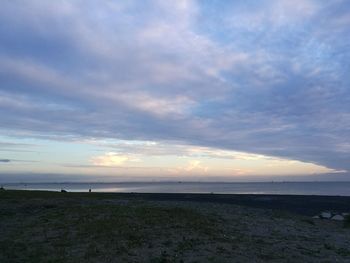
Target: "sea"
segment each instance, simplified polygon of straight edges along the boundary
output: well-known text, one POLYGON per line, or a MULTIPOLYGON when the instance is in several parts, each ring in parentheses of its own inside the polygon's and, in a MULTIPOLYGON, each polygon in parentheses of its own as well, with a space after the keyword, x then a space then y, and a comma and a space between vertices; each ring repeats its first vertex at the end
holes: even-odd
POLYGON ((1 184, 6 189, 29 190, 60 191, 63 189, 69 192, 88 192, 90 188, 92 192, 112 192, 135 193, 204 193, 227 194, 267 194, 290 195, 315 195, 338 196, 350 196, 350 182, 246 182, 242 183, 234 182, 129 182, 107 183, 69 183, 15 183, 1 184))

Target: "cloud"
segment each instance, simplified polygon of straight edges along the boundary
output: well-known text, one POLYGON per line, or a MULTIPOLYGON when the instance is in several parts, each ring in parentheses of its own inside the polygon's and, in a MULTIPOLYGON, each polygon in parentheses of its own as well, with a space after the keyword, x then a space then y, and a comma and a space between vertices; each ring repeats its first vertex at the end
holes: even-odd
POLYGON ((185 170, 190 172, 193 171, 199 170, 205 172, 207 172, 209 168, 205 166, 204 167, 201 163, 201 161, 197 160, 193 160, 189 161, 188 165, 185 169, 185 170))
POLYGON ((91 162, 95 165, 104 166, 117 166, 121 165, 126 162, 129 158, 126 156, 119 156, 112 152, 108 153, 103 156, 100 156, 92 158, 91 162))
POLYGON ((99 140, 84 140, 80 142, 93 145, 106 149, 112 149, 114 154, 141 156, 141 155, 151 157, 167 156, 186 157, 193 158, 197 157, 204 158, 223 159, 234 160, 280 160, 279 158, 271 156, 267 156, 256 154, 227 150, 223 150, 218 148, 198 146, 167 142, 141 141, 131 141, 125 140, 111 141, 105 140, 102 142, 99 140))
POLYGON ((195 175, 205 175, 208 173, 209 167, 203 165, 201 160, 191 160, 189 161, 188 161, 187 165, 170 168, 167 169, 167 172, 171 174, 180 175, 184 175, 188 174, 195 175))
MULTIPOLYGON (((347 1, 294 1, 230 2, 190 1, 102 2, 93 0, 49 2, 31 0, 21 4, 9 1, 4 2, 0 11, 0 89, 0 133, 31 137, 43 137, 59 140, 63 138, 96 139, 116 139, 181 143, 231 151, 273 156, 310 162, 338 170, 350 170, 349 159, 350 121, 349 102, 350 95, 349 58, 350 26, 348 16, 350 6, 347 1)), ((103 165, 122 165, 128 161, 127 157, 110 154, 94 161, 103 165)))
POLYGON ((239 152, 224 150, 215 148, 176 144, 151 142, 147 141, 105 141, 102 143, 98 140, 96 141, 85 141, 81 143, 97 146, 102 150, 111 149, 114 151, 92 160, 97 164, 110 165, 114 165, 110 159, 116 157, 118 165, 120 158, 129 159, 119 167, 124 169, 136 168, 153 171, 154 176, 159 173, 163 175, 172 174, 178 175, 183 174, 192 175, 217 176, 260 175, 277 174, 286 176, 300 174, 331 173, 339 173, 344 171, 335 170, 319 165, 270 156, 239 152), (136 165, 129 162, 138 162, 136 165))
POLYGON ((164 117, 169 116, 174 116, 178 115, 180 117, 184 115, 188 112, 193 105, 195 103, 186 97, 180 96, 173 98, 159 98, 153 97, 147 94, 138 93, 134 94, 121 94, 116 97, 117 101, 124 103, 128 106, 153 115, 154 116, 164 117))
POLYGON ((121 166, 127 162, 135 162, 139 161, 137 158, 112 152, 109 152, 101 156, 98 156, 91 158, 91 162, 93 165, 100 166, 121 166))

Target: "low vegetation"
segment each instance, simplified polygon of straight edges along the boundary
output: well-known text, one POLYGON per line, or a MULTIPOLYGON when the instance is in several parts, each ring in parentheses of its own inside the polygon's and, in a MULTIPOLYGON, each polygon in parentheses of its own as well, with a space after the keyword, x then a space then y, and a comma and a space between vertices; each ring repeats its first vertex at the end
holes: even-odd
POLYGON ((228 205, 182 202, 155 202, 116 197, 112 195, 11 191, 2 191, 0 195, 0 262, 151 262, 278 262, 292 260, 307 262, 314 260, 328 262, 345 262, 350 259, 350 231, 335 222, 314 221, 311 225, 310 220, 303 217, 257 209, 251 209, 228 205))
POLYGON ((344 227, 349 228, 350 228, 350 215, 347 215, 345 218, 344 223, 344 227))

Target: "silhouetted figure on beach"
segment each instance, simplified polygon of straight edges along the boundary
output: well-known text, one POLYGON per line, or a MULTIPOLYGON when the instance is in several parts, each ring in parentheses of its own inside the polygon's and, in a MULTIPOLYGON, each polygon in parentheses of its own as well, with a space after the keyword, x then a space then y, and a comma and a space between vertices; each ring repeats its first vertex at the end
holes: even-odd
POLYGON ((91 193, 91 187, 89 190, 89 193, 91 193))

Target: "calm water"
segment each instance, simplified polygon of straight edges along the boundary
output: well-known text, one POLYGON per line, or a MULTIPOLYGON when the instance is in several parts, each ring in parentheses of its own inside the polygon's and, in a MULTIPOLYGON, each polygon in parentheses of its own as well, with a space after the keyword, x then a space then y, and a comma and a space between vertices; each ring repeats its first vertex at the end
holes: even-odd
POLYGON ((350 182, 274 182, 252 183, 224 183, 184 182, 180 183, 174 182, 136 182, 128 183, 125 182, 121 183, 39 183, 17 184, 4 184, 3 186, 7 189, 45 190, 56 191, 63 189, 74 192, 87 192, 90 187, 93 192, 128 192, 151 193, 206 193, 235 194, 282 194, 305 195, 331 195, 350 196, 350 182))

